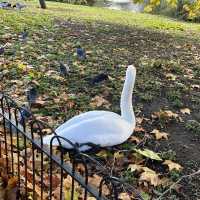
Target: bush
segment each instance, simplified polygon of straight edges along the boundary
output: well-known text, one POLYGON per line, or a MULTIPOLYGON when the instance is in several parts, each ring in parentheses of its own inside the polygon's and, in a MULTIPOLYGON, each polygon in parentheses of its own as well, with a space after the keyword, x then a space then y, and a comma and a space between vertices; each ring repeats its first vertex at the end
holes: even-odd
POLYGON ((149 1, 143 0, 132 0, 136 3, 144 3, 145 5, 144 11, 147 12, 157 13, 170 15, 173 16, 179 17, 187 21, 191 21, 200 22, 200 0, 147 0, 149 1))

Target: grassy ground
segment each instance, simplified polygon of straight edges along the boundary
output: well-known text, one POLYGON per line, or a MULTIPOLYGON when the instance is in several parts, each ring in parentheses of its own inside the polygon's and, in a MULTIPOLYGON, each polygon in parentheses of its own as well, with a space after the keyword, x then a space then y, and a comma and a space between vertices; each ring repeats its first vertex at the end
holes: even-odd
MULTIPOLYGON (((6 44, 5 54, 0 56, 0 75, 1 79, 0 88, 12 96, 22 105, 26 101, 25 90, 34 84, 38 89, 40 98, 43 102, 40 108, 36 108, 32 111, 39 117, 49 122, 52 126, 56 126, 75 115, 93 109, 107 109, 120 113, 119 102, 126 66, 133 63, 137 69, 137 77, 133 101, 138 123, 134 134, 137 138, 132 138, 124 144, 115 148, 115 152, 123 150, 130 150, 115 163, 116 167, 115 173, 124 177, 132 183, 138 184, 138 188, 155 197, 168 187, 162 186, 152 187, 148 180, 138 182, 140 174, 127 169, 129 164, 139 164, 133 159, 124 159, 136 156, 130 151, 133 147, 148 148, 159 153, 163 160, 171 160, 184 166, 182 171, 170 170, 160 162, 145 158, 141 164, 150 168, 159 174, 159 178, 166 177, 175 182, 181 175, 191 173, 200 167, 199 147, 200 137, 200 48, 199 41, 200 24, 186 23, 163 17, 145 14, 138 14, 101 9, 47 2, 48 10, 40 10, 36 2, 26 2, 28 8, 22 11, 0 10, 0 44, 6 44), (59 61, 67 62, 69 56, 71 61, 71 72, 65 80, 59 76, 59 61), (87 52, 87 61, 77 61, 74 47, 79 41, 87 52), (109 80, 93 86, 89 85, 89 79, 102 72, 109 74, 109 80), (151 132, 155 129, 168 133, 170 138, 159 140, 151 132), (29 34, 26 42, 20 42, 19 35, 26 28, 29 34), (148 188, 142 184, 147 181, 148 188)), ((181 182, 179 187, 167 199, 186 199, 197 200, 200 195, 200 181, 198 177, 181 182)), ((108 168, 113 162, 113 156, 105 158, 105 164, 108 168)))

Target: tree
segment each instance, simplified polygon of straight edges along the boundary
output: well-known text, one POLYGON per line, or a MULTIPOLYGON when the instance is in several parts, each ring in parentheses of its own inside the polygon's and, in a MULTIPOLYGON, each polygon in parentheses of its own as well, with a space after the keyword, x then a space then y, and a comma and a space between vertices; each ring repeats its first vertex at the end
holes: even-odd
POLYGON ((179 15, 181 15, 184 19, 191 20, 196 20, 200 21, 200 0, 147 0, 133 0, 134 3, 144 3, 145 5, 144 11, 147 12, 153 12, 162 6, 160 5, 163 4, 174 9, 176 9, 176 13, 179 15))
POLYGON ((45 0, 39 0, 40 6, 42 9, 46 9, 46 4, 45 0))

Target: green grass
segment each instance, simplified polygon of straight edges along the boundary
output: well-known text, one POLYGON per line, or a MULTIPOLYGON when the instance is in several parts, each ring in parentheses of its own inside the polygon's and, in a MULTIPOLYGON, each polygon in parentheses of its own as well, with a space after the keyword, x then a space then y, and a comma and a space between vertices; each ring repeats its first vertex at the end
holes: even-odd
POLYGON ((47 26, 51 26, 53 19, 58 18, 66 19, 66 20, 70 18, 75 20, 91 22, 101 22, 132 27, 136 26, 142 28, 161 30, 182 35, 187 35, 193 37, 197 37, 200 30, 200 24, 188 23, 162 16, 140 13, 133 13, 124 11, 120 11, 110 10, 105 8, 91 7, 74 5, 54 2, 47 2, 48 9, 44 10, 38 8, 38 1, 24 2, 28 4, 29 8, 19 12, 0 10, 1 19, 0 17, 1 26, 2 28, 2 22, 6 22, 15 29, 19 30, 23 27, 29 25, 27 26, 37 27, 43 25, 47 26))

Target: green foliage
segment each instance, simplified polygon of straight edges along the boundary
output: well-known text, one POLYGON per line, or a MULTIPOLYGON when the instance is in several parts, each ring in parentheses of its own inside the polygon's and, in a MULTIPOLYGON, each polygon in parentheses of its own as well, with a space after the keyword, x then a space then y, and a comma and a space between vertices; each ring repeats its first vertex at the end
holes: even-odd
POLYGON ((200 123, 198 121, 194 120, 189 120, 186 124, 187 131, 188 130, 192 132, 192 133, 200 135, 200 123))
MULTIPOLYGON (((198 0, 191 1, 189 0, 149 0, 144 9, 145 12, 154 12, 160 9, 164 6, 167 8, 169 7, 172 9, 176 9, 176 14, 180 16, 184 19, 187 20, 200 21, 200 1, 198 0)), ((132 0, 136 3, 147 3, 143 0, 132 0)))

